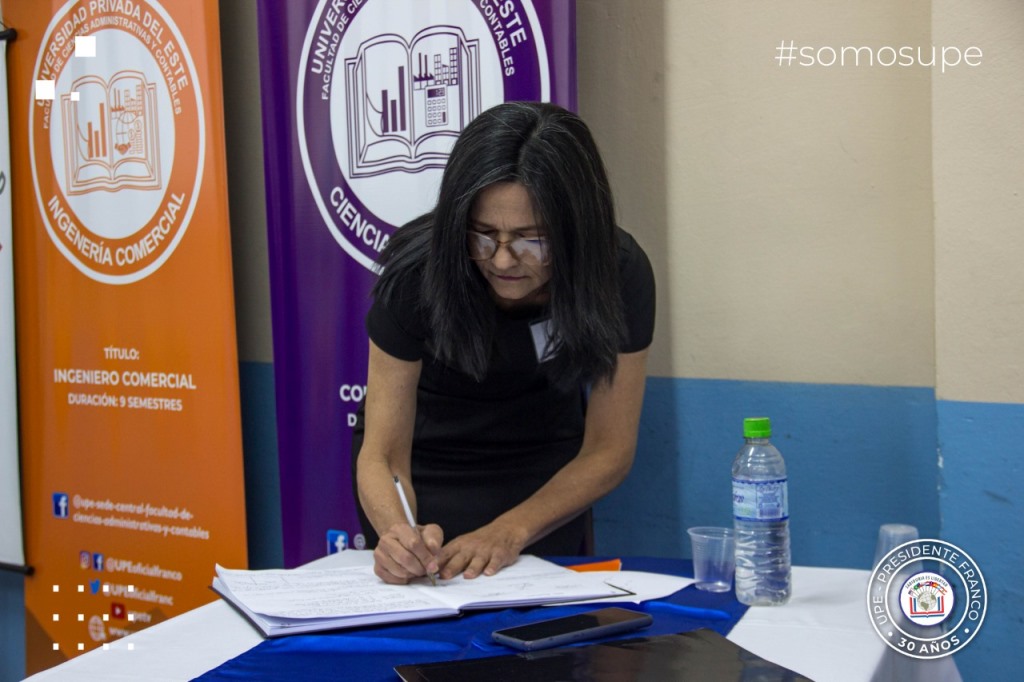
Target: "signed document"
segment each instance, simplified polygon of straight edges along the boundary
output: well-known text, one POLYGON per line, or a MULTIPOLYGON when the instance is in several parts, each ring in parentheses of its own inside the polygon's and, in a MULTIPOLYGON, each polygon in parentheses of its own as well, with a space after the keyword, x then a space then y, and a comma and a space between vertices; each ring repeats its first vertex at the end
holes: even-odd
POLYGON ((212 588, 240 611, 267 637, 456 615, 465 610, 537 605, 621 596, 628 591, 607 584, 597 575, 576 572, 533 556, 524 555, 494 576, 482 576, 468 581, 461 577, 439 582, 435 587, 425 578, 406 585, 388 585, 374 575, 372 566, 320 569, 233 570, 217 566, 212 588))

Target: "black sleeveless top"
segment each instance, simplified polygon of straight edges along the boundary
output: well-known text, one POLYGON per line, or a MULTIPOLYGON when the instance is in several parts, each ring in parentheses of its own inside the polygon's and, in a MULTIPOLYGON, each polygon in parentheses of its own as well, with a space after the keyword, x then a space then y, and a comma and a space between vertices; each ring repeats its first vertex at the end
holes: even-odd
MULTIPOLYGON (((418 388, 411 466, 417 502, 417 522, 440 524, 448 540, 479 528, 529 497, 577 454, 583 441, 586 387, 559 388, 540 370, 543 348, 538 349, 535 338, 544 339, 545 309, 498 310, 495 348, 487 375, 481 382, 436 360, 426 346, 427 326, 417 306, 420 280, 399 283, 399 288, 389 307, 375 300, 365 321, 370 338, 383 351, 402 360, 423 362, 418 388)), ((632 237, 619 228, 618 263, 628 338, 619 352, 636 352, 649 346, 653 337, 655 294, 653 273, 646 255, 632 237)), ((524 553, 547 555, 578 555, 586 528, 581 515, 526 549, 524 553)), ((353 485, 356 458, 362 443, 364 410, 360 406, 353 442, 353 485)), ((376 546, 377 537, 360 507, 359 512, 368 547, 376 546)))

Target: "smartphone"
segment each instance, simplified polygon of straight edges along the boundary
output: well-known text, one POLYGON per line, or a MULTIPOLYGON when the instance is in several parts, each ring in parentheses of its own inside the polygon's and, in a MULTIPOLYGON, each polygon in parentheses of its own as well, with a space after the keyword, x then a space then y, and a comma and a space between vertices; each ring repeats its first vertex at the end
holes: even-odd
POLYGON ((496 642, 519 649, 529 651, 547 648, 628 631, 649 626, 653 620, 651 615, 623 608, 610 607, 575 615, 545 620, 492 632, 492 639, 496 642))

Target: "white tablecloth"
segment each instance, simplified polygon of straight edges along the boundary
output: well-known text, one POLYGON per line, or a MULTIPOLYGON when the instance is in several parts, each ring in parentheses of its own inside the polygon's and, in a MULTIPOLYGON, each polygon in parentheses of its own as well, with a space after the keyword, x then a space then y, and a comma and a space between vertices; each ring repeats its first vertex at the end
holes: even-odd
MULTIPOLYGON (((759 655, 820 682, 912 682, 917 679, 944 682, 959 682, 960 678, 951 659, 919 662, 891 651, 874 632, 868 616, 865 595, 869 572, 861 570, 793 567, 793 597, 784 607, 751 607, 727 638, 759 655)), ((216 601, 111 643, 108 649, 97 649, 29 678, 33 682, 104 682, 137 681, 166 682, 192 679, 257 645, 262 639, 255 629, 224 602, 216 601)), ((315 561, 310 566, 324 567, 373 561, 371 553, 350 550, 315 561)))

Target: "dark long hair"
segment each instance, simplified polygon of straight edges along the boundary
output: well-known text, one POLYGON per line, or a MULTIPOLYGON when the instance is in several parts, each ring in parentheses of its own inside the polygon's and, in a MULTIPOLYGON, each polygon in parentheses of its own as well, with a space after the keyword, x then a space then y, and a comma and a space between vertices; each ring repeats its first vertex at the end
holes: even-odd
POLYGON ((626 335, 617 264, 617 238, 612 195, 603 163, 588 127, 578 116, 554 104, 531 102, 506 102, 481 113, 463 131, 452 150, 444 172, 435 209, 398 230, 381 255, 382 274, 374 289, 374 295, 385 302, 394 295, 396 282, 408 276, 422 276, 421 305, 428 323, 431 347, 436 358, 480 380, 487 374, 495 326, 495 306, 482 276, 467 254, 467 233, 472 207, 480 191, 496 182, 515 182, 524 185, 550 240, 551 268, 549 311, 555 341, 554 356, 544 367, 558 384, 612 378, 618 350, 626 335))

